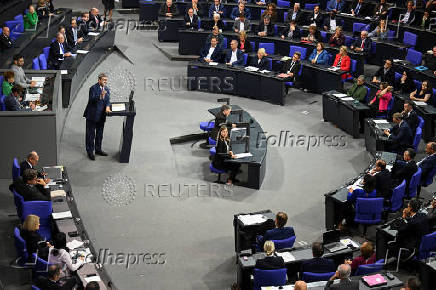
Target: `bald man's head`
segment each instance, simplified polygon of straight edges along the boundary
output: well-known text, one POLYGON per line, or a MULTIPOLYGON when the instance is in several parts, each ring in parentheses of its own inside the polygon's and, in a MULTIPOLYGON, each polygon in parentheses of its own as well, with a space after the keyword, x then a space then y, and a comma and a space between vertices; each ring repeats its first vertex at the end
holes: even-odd
POLYGON ((296 281, 294 286, 294 290, 307 290, 307 286, 306 282, 302 281, 296 281))

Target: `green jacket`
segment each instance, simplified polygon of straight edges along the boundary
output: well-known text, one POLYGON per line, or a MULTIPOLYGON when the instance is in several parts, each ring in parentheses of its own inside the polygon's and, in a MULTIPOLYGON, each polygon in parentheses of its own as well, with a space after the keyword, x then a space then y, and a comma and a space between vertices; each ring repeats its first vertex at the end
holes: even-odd
POLYGON ((36 12, 32 13, 30 13, 28 12, 24 17, 24 29, 34 29, 38 21, 38 17, 36 12))
POLYGON ((8 81, 3 81, 2 86, 2 94, 5 96, 9 96, 7 95, 11 94, 11 92, 13 85, 7 82, 8 81))
POLYGON ((351 88, 347 91, 347 95, 351 97, 352 97, 360 102, 365 103, 366 100, 365 99, 367 92, 367 90, 365 86, 363 85, 357 85, 357 82, 355 82, 351 88))

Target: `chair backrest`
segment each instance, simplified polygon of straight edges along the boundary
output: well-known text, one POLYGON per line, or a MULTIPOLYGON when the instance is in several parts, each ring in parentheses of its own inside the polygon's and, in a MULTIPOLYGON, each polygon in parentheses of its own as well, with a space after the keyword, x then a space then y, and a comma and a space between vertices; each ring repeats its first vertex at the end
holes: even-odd
POLYGON ((275 24, 274 27, 274 36, 278 35, 278 25, 275 24))
POLYGON ((290 47, 289 56, 292 57, 296 51, 299 51, 301 54, 301 60, 307 59, 306 58, 307 52, 307 48, 298 46, 290 45, 290 47))
POLYGON ((327 39, 327 32, 325 31, 320 31, 320 32, 323 42, 328 42, 327 39))
POLYGON ((393 193, 391 199, 391 205, 390 210, 393 212, 395 212, 401 208, 403 204, 403 199, 405 194, 406 186, 406 180, 402 180, 404 181, 399 185, 393 189, 393 193))
POLYGON ((275 249, 278 250, 286 248, 292 248, 296 239, 296 236, 292 236, 292 237, 286 239, 278 240, 272 240, 275 246, 275 249))
POLYGON ((268 70, 271 71, 272 71, 272 59, 270 58, 266 58, 266 60, 268 63, 268 70))
POLYGON ((408 61, 415 65, 420 65, 422 61, 422 53, 419 52, 411 48, 409 48, 407 52, 406 59, 408 61))
POLYGON ((40 54, 38 57, 41 70, 47 70, 47 60, 45 56, 45 54, 40 54))
POLYGON ((32 64, 32 69, 35 70, 40 70, 39 60, 37 56, 36 58, 33 59, 32 64))
POLYGON ((260 290, 262 286, 282 286, 286 284, 287 275, 286 277, 287 270, 286 268, 273 270, 263 270, 255 268, 253 274, 254 278, 254 282, 253 289, 256 290, 260 290))
POLYGON ((3 95, 1 95, 1 91, 0 94, 0 111, 6 111, 5 99, 7 97, 3 95))
POLYGON ((357 61, 353 59, 351 59, 351 73, 354 75, 357 69, 357 61))
POLYGON ((431 256, 431 252, 436 252, 436 231, 434 232, 426 235, 422 237, 419 249, 418 255, 418 259, 425 259, 431 256))
POLYGON ((252 47, 252 51, 256 51, 256 43, 254 41, 250 41, 251 47, 252 47))
POLYGON ((422 137, 422 129, 419 127, 417 127, 413 143, 413 147, 415 151, 416 151, 418 147, 422 137))
POLYGON ((17 255, 18 258, 20 258, 18 262, 19 265, 22 265, 27 262, 28 258, 28 255, 27 248, 25 240, 21 237, 20 232, 20 231, 16 226, 14 229, 14 239, 17 255))
POLYGON ((361 276, 370 274, 374 273, 379 272, 383 269, 384 265, 384 259, 381 259, 376 262, 376 263, 364 265, 361 265, 357 268, 355 274, 354 272, 354 276, 361 276))
POLYGON ((277 1, 277 7, 290 7, 290 1, 278 0, 277 1))
POLYGON ((417 35, 408 31, 405 31, 403 37, 403 43, 410 46, 415 47, 417 40, 417 35))
POLYGON ((388 39, 392 39, 395 38, 395 30, 388 30, 388 35, 387 33, 388 39))
POLYGON ((384 198, 357 198, 355 206, 356 212, 355 219, 354 219, 356 223, 367 224, 375 224, 381 222, 381 218, 383 210, 383 206, 384 198))
POLYGON ((316 6, 320 6, 320 4, 318 3, 307 3, 306 5, 305 3, 304 9, 307 10, 313 11, 314 7, 316 6))
POLYGON ((302 275, 302 280, 308 283, 320 281, 328 281, 335 273, 336 272, 319 273, 307 272, 303 272, 302 275))
POLYGON ((394 73, 395 82, 399 82, 401 78, 402 74, 401 74, 397 72, 394 73))
POLYGON ((286 22, 286 19, 288 15, 288 12, 284 12, 283 15, 284 16, 283 21, 286 22))
POLYGON ((357 22, 353 23, 353 35, 356 32, 361 32, 366 25, 365 23, 360 23, 357 22))
POLYGON ((393 94, 388 104, 387 110, 388 114, 390 112, 392 112, 394 106, 395 100, 395 96, 394 98, 393 94))
POLYGON ((200 29, 201 27, 201 20, 202 19, 198 18, 198 27, 196 28, 200 29))
POLYGON ((227 48, 227 38, 225 37, 223 37, 222 48, 225 49, 227 48))
POLYGON ((45 54, 46 59, 48 59, 49 55, 49 53, 50 47, 44 47, 43 50, 44 56, 45 54))
POLYGON ((423 128, 425 123, 424 119, 420 116, 418 114, 419 123, 418 128, 419 126, 422 130, 423 128))
POLYGON ((419 166, 417 171, 412 177, 409 184, 409 198, 416 196, 417 192, 417 188, 420 183, 420 182, 422 171, 420 167, 419 166))
POLYGON ((345 45, 349 47, 350 46, 353 44, 355 39, 351 36, 345 35, 345 45))
POLYGON ((436 174, 436 165, 427 175, 426 179, 424 181, 421 177, 421 182, 420 182, 422 186, 427 186, 433 183, 433 179, 436 174))
POLYGON ((38 231, 40 235, 48 240, 51 238, 51 225, 52 201, 27 201, 23 202, 22 211, 22 221, 30 214, 37 215, 40 219, 40 228, 38 231))
POLYGON ((422 83, 421 81, 417 80, 413 80, 414 83, 417 90, 419 91, 421 89, 422 83))
POLYGON ((274 43, 259 43, 259 49, 262 48, 264 48, 267 54, 274 54, 275 47, 274 43))
POLYGON ((12 190, 12 192, 14 196, 14 201, 16 208, 18 217, 22 218, 22 209, 24 201, 24 198, 14 190, 12 190))
POLYGON ((34 253, 32 254, 33 258, 33 261, 36 261, 36 263, 33 270, 36 274, 37 272, 37 276, 47 276, 48 271, 49 263, 36 255, 36 253, 34 253))
POLYGON ((41 290, 41 289, 34 285, 32 285, 32 290, 41 290))
POLYGON ((19 163, 17 158, 14 158, 12 166, 12 177, 13 181, 14 181, 19 178, 21 174, 20 167, 19 163))
POLYGON ((245 53, 243 54, 244 62, 245 67, 247 65, 248 53, 245 53))

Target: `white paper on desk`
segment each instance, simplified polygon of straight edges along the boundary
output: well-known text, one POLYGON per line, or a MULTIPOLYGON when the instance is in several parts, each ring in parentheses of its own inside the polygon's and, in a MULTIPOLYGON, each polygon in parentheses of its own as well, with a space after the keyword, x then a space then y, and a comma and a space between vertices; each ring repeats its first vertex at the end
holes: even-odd
POLYGON ((101 33, 95 32, 88 32, 88 35, 91 36, 97 36, 101 33))
POLYGON ((71 258, 81 256, 87 258, 82 262, 86 263, 88 263, 92 262, 92 256, 91 252, 89 248, 84 248, 86 249, 73 250, 69 253, 71 258))
POLYGON ((36 101, 40 99, 40 94, 26 94, 25 97, 25 101, 36 101))
POLYGON ((90 51, 84 50, 77 50, 77 52, 76 50, 77 54, 86 54, 90 51))
POLYGON ((94 281, 98 282, 101 281, 100 277, 97 273, 96 276, 85 277, 84 280, 87 282, 85 283, 89 283, 94 281))
POLYGON ((44 106, 37 106, 35 107, 35 111, 43 111, 47 109, 49 107, 46 105, 42 105, 44 106))
POLYGON ((61 70, 61 75, 63 75, 68 74, 68 70, 61 70))
POLYGON ((386 165, 386 170, 387 168, 390 172, 393 167, 392 165, 386 165))
POLYGON ((218 63, 216 62, 209 62, 209 65, 214 66, 218 65, 218 63))
POLYGON ((387 120, 383 119, 376 119, 372 121, 376 124, 388 124, 389 122, 387 120))
POLYGON ((51 191, 50 194, 52 198, 59 197, 64 197, 66 196, 66 192, 63 190, 53 190, 55 191, 51 191))
POLYGON ((328 70, 335 71, 337 71, 341 69, 338 67, 331 67, 329 68, 328 69, 328 70))
POLYGON ((235 131, 246 130, 246 128, 232 128, 231 131, 235 131))
POLYGON ((43 88, 37 88, 37 90, 36 90, 38 94, 42 94, 43 92, 43 88))
POLYGON ((246 68, 245 66, 245 70, 250 71, 258 71, 259 69, 259 68, 251 66, 247 66, 246 68))
POLYGON ((332 95, 338 98, 343 98, 348 96, 346 95, 347 94, 337 93, 332 95))
POLYGON ((261 214, 256 214, 252 215, 248 214, 246 215, 239 215, 238 218, 244 225, 248 225, 259 224, 265 222, 267 219, 261 214))
POLYGON ((393 59, 393 62, 399 62, 403 60, 400 59, 393 59))
POLYGON ((112 104, 112 111, 115 112, 121 111, 125 111, 126 107, 125 109, 125 103, 114 103, 116 104, 112 104))
POLYGON ((44 82, 46 78, 44 77, 32 77, 32 81, 39 82, 44 82))
POLYGON ((426 102, 418 101, 414 101, 415 104, 419 106, 424 106, 428 104, 426 102))
POLYGON ((260 73, 270 73, 271 71, 265 69, 265 70, 260 71, 260 73))
POLYGON ((352 97, 343 97, 345 98, 341 98, 341 100, 346 101, 354 101, 354 98, 352 97))
POLYGON ((71 53, 71 57, 76 58, 77 57, 77 53, 71 53))
POLYGON ((252 154, 248 152, 246 153, 242 153, 234 154, 236 159, 238 159, 252 156, 252 154))
POLYGON ((367 20, 371 20, 371 17, 368 16, 364 18, 367 20))
POLYGON ((72 218, 72 214, 71 211, 64 211, 66 212, 52 213, 52 215, 53 219, 58 220, 56 219, 72 218))
POLYGON ((72 241, 67 243, 66 246, 71 250, 75 249, 76 248, 80 247, 85 243, 82 241, 74 240, 72 241))
POLYGON ((360 187, 362 186, 362 182, 363 180, 364 179, 360 178, 359 179, 355 181, 355 183, 351 186, 360 187))
POLYGON ((346 239, 341 239, 340 242, 345 246, 349 246, 347 245, 351 244, 354 246, 352 247, 358 248, 359 246, 359 244, 348 238, 346 239))
POLYGON ((292 252, 283 252, 279 253, 276 253, 278 257, 279 256, 282 257, 285 263, 288 262, 294 261, 295 259, 295 257, 290 253, 292 252))

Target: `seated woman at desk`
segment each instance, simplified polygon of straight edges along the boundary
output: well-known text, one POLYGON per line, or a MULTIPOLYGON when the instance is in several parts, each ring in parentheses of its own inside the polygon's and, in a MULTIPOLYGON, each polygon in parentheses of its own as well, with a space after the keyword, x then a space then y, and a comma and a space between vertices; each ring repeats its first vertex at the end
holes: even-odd
POLYGON ((252 49, 251 44, 247 39, 246 31, 241 31, 239 34, 238 50, 239 48, 243 53, 248 53, 252 52, 252 49))
POLYGON ((7 96, 12 93, 11 92, 14 85, 14 81, 15 75, 13 71, 5 71, 3 75, 2 92, 3 96, 7 96))
POLYGON ((24 29, 33 29, 36 27, 38 20, 38 16, 33 5, 29 5, 28 9, 28 13, 24 16, 24 29))
POLYGON ((312 64, 319 64, 326 65, 328 61, 328 53, 324 48, 324 47, 323 43, 319 42, 318 42, 316 46, 316 50, 315 48, 312 53, 309 57, 309 62, 310 60, 312 64))
POLYGON ((230 140, 227 127, 228 126, 224 125, 220 127, 217 138, 216 153, 214 159, 212 163, 214 167, 221 170, 230 171, 230 173, 227 181, 227 185, 231 185, 236 180, 235 178, 239 171, 240 164, 227 162, 224 161, 228 159, 232 159, 237 158, 231 150, 230 140))
MULTIPOLYGON (((333 65, 333 67, 337 67, 341 69, 340 70, 347 72, 351 71, 350 70, 351 64, 351 60, 349 56, 348 57, 347 47, 345 46, 341 46, 339 52, 336 56, 333 65)), ((342 79, 345 79, 352 76, 348 73, 346 73, 341 76, 342 79)))
POLYGON ((266 257, 265 258, 256 260, 255 268, 257 269, 264 270, 272 270, 285 268, 285 266, 284 261, 282 257, 276 255, 274 242, 270 241, 266 241, 263 248, 266 255, 266 257))
POLYGON ((422 83, 421 88, 418 93, 418 89, 410 93, 410 99, 416 101, 426 102, 427 103, 429 101, 432 94, 432 89, 430 88, 428 80, 424 80, 422 83))
POLYGON ((397 86, 398 87, 399 87, 401 92, 407 94, 409 94, 416 90, 416 87, 410 74, 407 70, 404 70, 397 86))
POLYGON ((51 264, 59 264, 61 268, 61 277, 67 277, 72 276, 73 272, 77 271, 85 262, 85 257, 81 256, 77 258, 77 262, 74 264, 69 253, 66 246, 66 233, 60 232, 54 236, 53 241, 53 246, 50 250, 48 261, 51 264))
POLYGON ((26 243, 27 251, 29 255, 29 261, 33 261, 32 253, 38 253, 38 257, 42 258, 43 260, 47 260, 48 255, 49 251, 50 243, 46 241, 38 232, 40 225, 40 218, 35 215, 28 215, 25 220, 20 230, 20 234, 26 243))
POLYGON ((339 47, 345 44, 345 37, 343 33, 342 28, 341 26, 337 26, 335 30, 335 33, 330 37, 329 42, 328 42, 330 46, 335 47, 339 47))
POLYGON ((352 272, 354 273, 360 265, 374 264, 376 261, 376 257, 373 244, 371 242, 367 241, 361 245, 360 250, 360 255, 352 260, 350 259, 345 260, 344 264, 349 264, 351 267, 352 272))
POLYGON ((381 19, 379 24, 373 31, 368 34, 368 37, 375 37, 383 40, 388 38, 388 33, 386 21, 385 19, 381 19))
POLYGON ((220 32, 222 32, 223 28, 224 28, 224 24, 222 20, 219 18, 221 18, 220 14, 214 12, 212 22, 210 22, 208 29, 213 30, 213 29, 216 25, 218 27, 220 32))
POLYGON ((354 204, 357 198, 375 198, 377 195, 375 187, 376 187, 376 178, 373 176, 369 174, 365 174, 365 175, 362 182, 362 188, 354 188, 350 186, 348 189, 348 194, 347 199, 350 203, 354 204))
POLYGON ((291 20, 288 26, 285 27, 281 33, 281 38, 284 39, 300 39, 300 29, 298 28, 295 20, 291 20))
POLYGON ((376 93, 376 94, 372 100, 370 101, 368 105, 370 106, 371 110, 371 116, 375 117, 378 114, 382 114, 387 112, 388 106, 389 103, 392 98, 392 93, 393 87, 389 86, 387 82, 381 82, 380 84, 380 88, 376 93))
POLYGON ((309 31, 307 36, 306 37, 302 37, 301 40, 304 41, 313 43, 314 42, 320 42, 322 39, 320 31, 319 32, 316 25, 310 25, 309 27, 309 31))
POLYGON ((266 9, 261 15, 261 21, 263 21, 263 19, 265 16, 269 16, 272 23, 273 21, 273 23, 277 22, 277 18, 276 5, 275 3, 268 3, 266 9))

